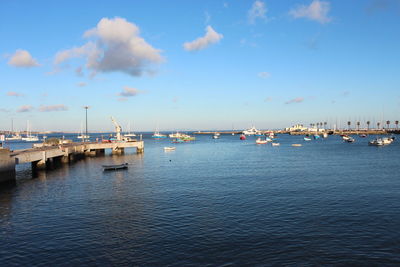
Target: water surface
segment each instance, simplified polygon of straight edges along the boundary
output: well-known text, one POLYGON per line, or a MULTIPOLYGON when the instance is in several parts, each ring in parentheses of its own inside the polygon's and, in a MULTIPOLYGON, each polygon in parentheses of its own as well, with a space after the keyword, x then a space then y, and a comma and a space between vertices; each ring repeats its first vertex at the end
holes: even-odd
MULTIPOLYGON (((253 137, 241 142, 238 136, 223 135, 217 141, 208 136, 198 136, 195 142, 175 145, 176 151, 164 152, 163 147, 172 145, 169 139, 156 141, 145 135, 145 153, 137 155, 135 149, 126 151, 125 155, 89 158, 45 172, 39 172, 34 180, 29 165, 18 166, 17 185, 0 189, 0 262, 4 265, 43 266, 56 265, 137 265, 141 266, 234 265, 400 265, 400 192, 399 157, 400 145, 397 141, 388 147, 371 147, 366 144, 373 137, 358 138, 354 144, 343 143, 338 136, 331 136, 327 139, 304 142, 301 136, 279 135, 281 146, 255 145, 253 137), (101 164, 131 163, 127 171, 103 172, 101 164), (292 143, 302 143, 303 147, 291 147, 292 143)), ((12 144, 19 148, 25 145, 12 144)))

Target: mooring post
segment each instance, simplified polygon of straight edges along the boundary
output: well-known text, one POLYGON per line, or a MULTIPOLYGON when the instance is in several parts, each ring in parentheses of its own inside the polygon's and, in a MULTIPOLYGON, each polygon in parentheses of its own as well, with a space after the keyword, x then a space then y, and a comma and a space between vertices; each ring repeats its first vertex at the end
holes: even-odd
POLYGON ((140 141, 137 147, 137 151, 136 149, 137 154, 140 154, 144 152, 144 142, 142 141, 140 141))

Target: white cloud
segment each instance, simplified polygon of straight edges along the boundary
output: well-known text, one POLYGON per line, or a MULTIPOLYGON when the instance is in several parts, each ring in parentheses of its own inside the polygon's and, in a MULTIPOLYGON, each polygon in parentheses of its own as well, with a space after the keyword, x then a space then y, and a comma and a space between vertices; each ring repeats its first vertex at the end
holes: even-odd
POLYGON ((258 0, 254 2, 251 8, 248 12, 248 17, 249 23, 253 24, 255 23, 257 19, 266 19, 266 15, 267 9, 264 2, 258 0))
POLYGON ((300 103, 304 101, 304 98, 302 97, 299 97, 292 99, 284 103, 287 104, 300 103))
POLYGON ((330 9, 330 3, 325 1, 313 0, 313 1, 309 6, 301 5, 289 11, 289 14, 295 18, 308 18, 306 19, 317 21, 321 23, 327 23, 331 21, 331 17, 328 17, 328 13, 330 9))
POLYGON ((55 64, 60 64, 72 58, 80 58, 82 57, 86 59, 86 68, 92 70, 92 76, 99 72, 123 72, 133 76, 140 76, 144 73, 153 73, 149 66, 154 63, 160 63, 165 60, 160 54, 160 50, 154 48, 141 37, 139 27, 123 18, 116 17, 112 19, 106 18, 101 19, 95 28, 89 30, 84 33, 84 37, 94 39, 79 47, 75 47, 67 50, 61 51, 55 56, 55 64))
POLYGON ((142 92, 141 91, 135 88, 133 88, 125 86, 123 89, 123 91, 118 94, 119 96, 126 97, 130 97, 138 95, 138 94, 142 92))
POLYGON ((10 59, 8 62, 9 65, 16 67, 22 67, 27 68, 39 66, 38 62, 34 59, 28 51, 20 49, 18 49, 10 58, 10 59))
POLYGON ((17 109, 17 111, 18 113, 29 112, 33 110, 34 108, 30 105, 24 105, 20 107, 17 109))
POLYGON ((53 105, 45 106, 43 105, 39 107, 39 111, 41 112, 45 112, 60 111, 64 111, 69 110, 67 109, 69 108, 64 105, 61 104, 57 105, 53 105))
POLYGON ((197 38, 197 39, 191 42, 185 42, 183 45, 184 49, 188 51, 194 51, 201 50, 206 48, 210 45, 214 43, 218 43, 223 37, 223 35, 216 32, 211 26, 207 26, 206 28, 206 32, 205 36, 197 38))
POLYGON ((268 72, 261 72, 257 74, 259 75, 258 76, 261 78, 268 78, 272 75, 268 72))

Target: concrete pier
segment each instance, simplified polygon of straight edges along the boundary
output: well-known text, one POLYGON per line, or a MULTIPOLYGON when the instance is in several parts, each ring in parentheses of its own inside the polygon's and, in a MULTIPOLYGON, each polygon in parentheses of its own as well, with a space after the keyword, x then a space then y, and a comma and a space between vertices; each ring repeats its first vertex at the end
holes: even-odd
POLYGON ((12 182, 15 181, 15 177, 16 173, 15 170, 15 159, 12 157, 9 149, 0 148, 0 183, 12 182))
POLYGON ((47 146, 43 144, 36 144, 35 148, 11 151, 7 149, 0 148, 0 183, 11 181, 15 181, 15 168, 16 164, 31 163, 33 171, 48 169, 50 169, 61 163, 71 163, 85 157, 92 157, 104 155, 106 149, 111 149, 111 153, 114 155, 119 155, 124 154, 126 148, 136 148, 137 153, 143 153, 144 149, 144 141, 131 141, 127 142, 121 141, 120 142, 102 143, 93 142, 89 143, 72 143, 47 146))

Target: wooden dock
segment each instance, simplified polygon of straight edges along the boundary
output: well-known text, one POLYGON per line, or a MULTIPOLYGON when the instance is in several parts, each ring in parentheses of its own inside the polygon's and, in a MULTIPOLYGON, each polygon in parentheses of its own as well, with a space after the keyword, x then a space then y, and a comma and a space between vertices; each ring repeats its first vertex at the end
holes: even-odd
POLYGON ((59 161, 63 163, 69 163, 73 162, 78 158, 89 156, 103 155, 106 149, 111 149, 111 154, 123 154, 126 148, 136 148, 137 153, 144 153, 144 141, 134 141, 124 142, 114 142, 108 143, 98 142, 76 143, 72 143, 47 146, 42 144, 30 149, 17 150, 11 151, 8 149, 0 148, 0 183, 6 182, 15 181, 15 168, 16 164, 32 163, 32 169, 46 169, 48 165, 55 161, 59 161))

